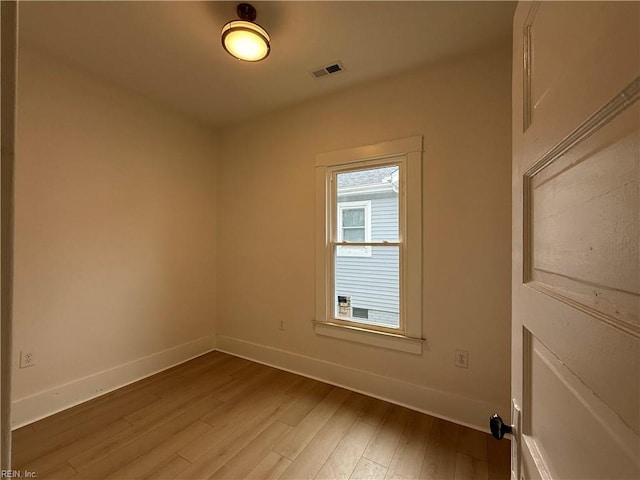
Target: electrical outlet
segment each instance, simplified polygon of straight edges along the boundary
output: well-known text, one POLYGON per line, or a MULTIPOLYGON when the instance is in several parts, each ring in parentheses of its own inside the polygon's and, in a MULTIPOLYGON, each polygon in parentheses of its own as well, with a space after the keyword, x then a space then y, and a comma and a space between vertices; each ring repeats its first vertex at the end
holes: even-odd
POLYGON ((455 353, 455 366, 467 369, 468 367, 468 351, 462 350, 456 350, 455 353))
POLYGON ((285 321, 284 319, 280 319, 278 322, 278 329, 281 330, 285 330, 285 321))
POLYGON ((36 362, 35 354, 32 352, 21 351, 20 354, 20 368, 25 368, 33 366, 37 363, 36 362))

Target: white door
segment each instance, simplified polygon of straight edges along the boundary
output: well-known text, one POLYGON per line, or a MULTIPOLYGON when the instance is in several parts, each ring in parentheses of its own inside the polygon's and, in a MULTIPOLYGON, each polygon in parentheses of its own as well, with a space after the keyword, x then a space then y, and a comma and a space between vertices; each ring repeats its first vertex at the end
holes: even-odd
POLYGON ((514 478, 640 479, 640 207, 639 184, 640 156, 640 2, 603 2, 523 2, 518 5, 514 21, 513 101, 513 328, 512 383, 514 403, 522 413, 514 416, 519 462, 513 462, 514 478))

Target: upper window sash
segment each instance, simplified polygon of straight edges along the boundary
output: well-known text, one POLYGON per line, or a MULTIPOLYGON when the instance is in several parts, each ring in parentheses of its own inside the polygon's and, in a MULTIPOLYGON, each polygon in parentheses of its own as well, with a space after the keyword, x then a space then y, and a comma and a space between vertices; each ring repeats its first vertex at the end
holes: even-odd
MULTIPOLYGON (((335 244, 343 242, 341 228, 342 219, 340 209, 348 205, 364 204, 368 202, 367 209, 367 235, 365 243, 398 244, 402 243, 402 233, 405 219, 402 213, 405 207, 405 181, 404 177, 406 156, 396 154, 372 159, 362 159, 344 164, 327 165, 324 170, 326 176, 324 180, 325 197, 323 201, 326 205, 326 233, 329 241, 335 244), (371 201, 355 201, 338 202, 338 196, 337 175, 367 169, 372 169, 395 165, 399 166, 399 183, 398 210, 399 214, 398 225, 398 238, 392 240, 375 242, 371 242, 371 201)), ((378 186, 366 186, 366 192, 381 192, 389 189, 388 184, 378 186)))

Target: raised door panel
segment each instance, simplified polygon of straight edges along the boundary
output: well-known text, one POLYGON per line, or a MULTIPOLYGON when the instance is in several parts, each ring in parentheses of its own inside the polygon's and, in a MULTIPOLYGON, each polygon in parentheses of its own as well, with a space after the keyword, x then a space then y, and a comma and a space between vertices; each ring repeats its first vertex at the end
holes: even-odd
POLYGON ((620 2, 600 1, 596 2, 535 2, 524 5, 529 11, 522 34, 526 37, 525 46, 528 50, 523 66, 526 86, 522 102, 526 104, 524 110, 530 112, 527 147, 531 152, 531 160, 540 157, 574 130, 582 121, 609 101, 614 93, 620 92, 638 76, 637 67, 640 57, 640 33, 637 26, 640 21, 640 2, 620 2))
POLYGON ((531 453, 543 478, 574 479, 638 479, 638 434, 617 414, 558 357, 536 337, 525 330, 525 376, 525 422, 523 426, 525 449, 531 453))
POLYGON ((525 240, 529 255, 525 281, 538 287, 616 327, 635 335, 640 335, 640 190, 640 104, 636 104, 615 116, 605 128, 583 131, 585 139, 561 155, 543 161, 525 174, 526 216, 528 236, 525 240))

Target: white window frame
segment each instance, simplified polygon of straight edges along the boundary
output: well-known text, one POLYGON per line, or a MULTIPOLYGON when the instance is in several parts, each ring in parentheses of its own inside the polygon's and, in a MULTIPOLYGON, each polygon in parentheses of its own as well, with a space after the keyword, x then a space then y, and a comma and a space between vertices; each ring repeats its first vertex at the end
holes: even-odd
MULTIPOLYGON (((317 334, 421 355, 423 342, 422 329, 422 135, 316 155, 316 316, 313 327, 317 334), (332 223, 337 213, 334 179, 336 172, 379 166, 398 163, 401 169, 399 208, 400 237, 397 243, 400 249, 400 328, 391 330, 365 324, 350 322, 335 318, 333 278, 335 240, 330 238, 332 223)), ((396 241, 387 243, 395 246, 396 241)))
MULTIPOLYGON (((337 202, 337 224, 338 242, 343 242, 343 210, 364 208, 364 217, 365 243, 371 243, 371 200, 365 201, 337 202)), ((347 257, 372 257, 372 250, 370 246, 342 246, 337 249, 337 255, 347 257)))

